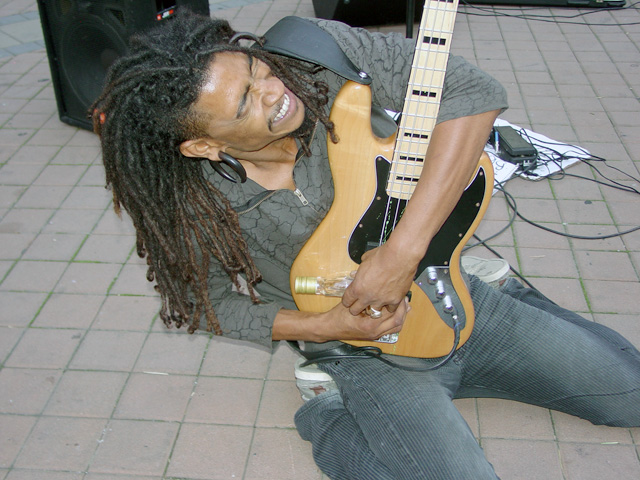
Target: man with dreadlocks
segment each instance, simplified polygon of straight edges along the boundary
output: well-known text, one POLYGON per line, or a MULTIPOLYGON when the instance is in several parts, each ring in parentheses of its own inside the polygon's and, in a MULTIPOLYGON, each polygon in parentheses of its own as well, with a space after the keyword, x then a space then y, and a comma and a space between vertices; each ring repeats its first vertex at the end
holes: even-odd
MULTIPOLYGON (((187 14, 152 32, 132 39, 130 54, 120 59, 109 72, 107 86, 93 108, 95 130, 101 137, 107 183, 112 189, 116 213, 125 208, 136 227, 138 253, 148 259, 148 281, 155 281, 162 300, 161 318, 168 326, 188 324, 190 331, 202 327, 232 338, 251 341, 269 348, 278 340, 304 341, 305 351, 331 349, 339 338, 370 340, 401 329, 409 305, 404 297, 433 235, 451 211, 471 175, 497 114, 507 107, 503 88, 493 79, 458 57, 450 57, 440 111, 420 180, 405 213, 386 243, 367 253, 342 303, 326 313, 297 312, 289 287, 289 269, 298 252, 325 215, 333 200, 333 185, 327 159, 326 134, 339 143, 327 113, 345 79, 327 69, 244 45, 226 22, 187 14), (380 311, 379 318, 367 315, 367 305, 380 311)), ((511 279, 499 290, 470 275, 469 284, 477 319, 471 337, 442 368, 424 371, 440 360, 394 357, 399 366, 389 365, 379 358, 343 358, 318 365, 338 386, 305 402, 294 418, 301 437, 312 442, 315 461, 331 479, 496 479, 495 473, 451 400, 464 397, 496 397, 522 401, 580 416, 594 423, 628 427, 640 425, 640 353, 617 333, 565 310, 511 279)), ((373 102, 380 107, 401 110, 413 54, 413 42, 394 34, 382 35, 328 21, 308 20, 330 34, 347 56, 372 77, 373 102)))

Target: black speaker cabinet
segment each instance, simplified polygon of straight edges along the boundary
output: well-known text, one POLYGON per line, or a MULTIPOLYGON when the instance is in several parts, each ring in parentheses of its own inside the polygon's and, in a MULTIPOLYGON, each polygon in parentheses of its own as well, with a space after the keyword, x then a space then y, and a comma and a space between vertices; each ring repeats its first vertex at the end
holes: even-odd
POLYGON ((207 0, 37 0, 60 120, 71 125, 92 130, 92 125, 87 113, 90 106, 100 93, 108 69, 113 62, 127 51, 128 39, 132 34, 143 31, 163 21, 168 21, 182 7, 187 7, 198 13, 209 15, 209 5, 207 0))
MULTIPOLYGON (((313 0, 314 10, 316 17, 320 18, 338 20, 352 26, 369 26, 389 24, 404 24, 407 19, 407 0, 313 0)), ((414 3, 414 21, 420 21, 422 15, 424 4, 424 0, 416 0, 414 3)))

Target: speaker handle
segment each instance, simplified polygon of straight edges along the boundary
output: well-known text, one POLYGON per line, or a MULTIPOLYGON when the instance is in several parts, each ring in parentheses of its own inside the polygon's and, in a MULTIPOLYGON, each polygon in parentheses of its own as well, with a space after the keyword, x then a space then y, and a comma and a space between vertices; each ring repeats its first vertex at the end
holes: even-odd
POLYGON ((406 9, 406 38, 412 38, 413 34, 413 27, 415 12, 415 0, 407 0, 406 9))

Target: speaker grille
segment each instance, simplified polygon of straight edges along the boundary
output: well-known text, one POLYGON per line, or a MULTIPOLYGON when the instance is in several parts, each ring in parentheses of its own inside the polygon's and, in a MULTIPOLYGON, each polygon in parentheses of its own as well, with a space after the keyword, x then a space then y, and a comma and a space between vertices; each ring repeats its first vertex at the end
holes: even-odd
POLYGON ((73 25, 66 28, 59 46, 59 62, 66 81, 70 86, 73 93, 85 106, 91 104, 100 94, 107 71, 115 60, 126 53, 127 46, 124 40, 124 32, 119 24, 104 22, 101 18, 87 15, 79 15, 73 25))
POLYGON ((158 9, 170 3, 178 9, 184 6, 204 15, 209 15, 209 0, 37 0, 60 118, 63 122, 91 130, 92 126, 87 111, 101 92, 108 69, 116 59, 126 53, 129 36, 156 25, 158 9))

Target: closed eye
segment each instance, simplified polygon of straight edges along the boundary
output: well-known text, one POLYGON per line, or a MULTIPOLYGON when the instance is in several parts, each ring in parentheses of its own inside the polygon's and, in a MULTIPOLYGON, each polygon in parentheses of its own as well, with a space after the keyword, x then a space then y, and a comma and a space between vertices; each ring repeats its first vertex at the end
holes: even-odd
MULTIPOLYGON (((246 107, 248 97, 251 87, 252 81, 247 86, 240 100, 236 114, 236 118, 240 119, 246 107)), ((249 74, 253 81, 253 58, 251 55, 247 55, 248 66, 249 74)))

